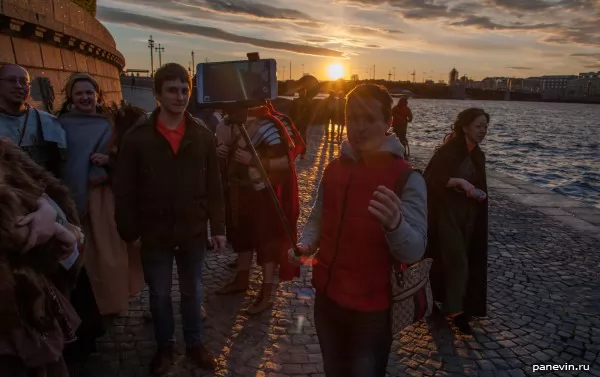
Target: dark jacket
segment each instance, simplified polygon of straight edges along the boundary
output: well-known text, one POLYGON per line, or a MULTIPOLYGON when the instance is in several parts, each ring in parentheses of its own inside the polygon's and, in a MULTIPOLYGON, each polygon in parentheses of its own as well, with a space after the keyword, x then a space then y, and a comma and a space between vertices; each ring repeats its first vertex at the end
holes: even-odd
MULTIPOLYGON (((436 300, 443 300, 444 290, 444 267, 441 262, 441 256, 445 244, 444 235, 438 231, 439 214, 444 208, 457 200, 457 196, 464 197, 465 193, 459 193, 452 189, 446 187, 448 180, 457 176, 461 164, 469 154, 466 142, 463 138, 454 138, 442 146, 435 152, 424 173, 424 177, 426 181, 429 201, 428 210, 428 242, 426 256, 435 259, 431 272, 431 282, 436 300)), ((474 316, 485 316, 487 312, 487 266, 488 244, 488 196, 485 201, 477 204, 479 208, 472 238, 469 243, 468 258, 469 271, 467 289, 464 305, 467 313, 474 316)), ((475 187, 488 193, 486 172, 485 167, 486 161, 484 153, 478 145, 470 152, 477 178, 475 182, 471 182, 475 187)))
POLYGON ((178 153, 174 154, 167 140, 161 135, 156 126, 159 109, 156 109, 146 122, 133 128, 125 135, 118 158, 118 167, 114 182, 116 222, 120 236, 127 242, 132 242, 141 237, 143 243, 161 247, 191 246, 200 241, 204 242, 207 235, 207 221, 210 220, 213 235, 225 235, 225 209, 214 135, 203 125, 186 113, 186 128, 178 153))

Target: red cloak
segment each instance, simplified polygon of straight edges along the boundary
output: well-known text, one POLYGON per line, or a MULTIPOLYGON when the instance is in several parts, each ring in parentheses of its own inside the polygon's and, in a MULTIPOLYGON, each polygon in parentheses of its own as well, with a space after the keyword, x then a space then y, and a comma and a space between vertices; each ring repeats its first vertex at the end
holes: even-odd
MULTIPOLYGON (((285 215, 290 230, 293 236, 294 245, 297 241, 297 223, 300 211, 297 176, 294 162, 295 158, 296 145, 288 133, 284 124, 276 117, 271 113, 267 107, 264 106, 248 110, 248 116, 271 120, 279 130, 281 135, 282 141, 288 145, 288 161, 290 168, 288 176, 288 180, 279 184, 274 184, 273 188, 277 196, 280 205, 285 215)), ((292 264, 288 261, 287 252, 293 245, 287 236, 284 243, 280 246, 281 251, 279 261, 280 268, 279 273, 280 280, 284 281, 288 281, 300 276, 300 268, 292 264)))
MULTIPOLYGON (((293 157, 295 161, 296 157, 306 150, 306 144, 291 118, 284 114, 277 111, 271 101, 268 106, 270 112, 276 117, 281 117, 285 118, 288 122, 293 133, 293 135, 288 134, 291 139, 293 143, 293 157)), ((287 128, 283 128, 286 130, 287 134, 287 128)))

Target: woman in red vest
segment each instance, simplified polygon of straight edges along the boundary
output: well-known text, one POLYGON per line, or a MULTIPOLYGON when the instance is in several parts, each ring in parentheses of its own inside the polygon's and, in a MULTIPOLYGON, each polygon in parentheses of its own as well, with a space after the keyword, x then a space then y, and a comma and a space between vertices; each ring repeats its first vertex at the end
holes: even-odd
POLYGON ((472 108, 461 112, 454 123, 451 134, 446 137, 443 145, 436 150, 424 173, 428 188, 429 206, 429 241, 427 252, 434 261, 431 272, 432 287, 435 299, 441 302, 444 314, 451 318, 460 331, 468 334, 472 332, 469 322, 471 316, 486 316, 487 286, 488 206, 487 195, 487 183, 485 165, 485 156, 479 145, 486 136, 490 117, 482 109, 472 108))
MULTIPOLYGON (((393 260, 410 263, 418 261, 425 252, 427 227, 426 214, 426 189, 424 179, 418 174, 409 174, 402 189, 393 191, 405 171, 412 168, 403 158, 404 150, 396 135, 385 135, 392 122, 392 99, 385 88, 370 84, 357 86, 346 98, 346 120, 348 139, 342 142, 341 156, 335 159, 326 167, 318 192, 317 198, 298 246, 305 256, 313 255, 319 249, 314 261, 312 283, 316 290, 315 313, 315 324, 323 356, 326 377, 385 377, 392 340, 390 313, 391 287, 389 281, 393 260)), ((290 251, 290 258, 295 259, 290 251)))

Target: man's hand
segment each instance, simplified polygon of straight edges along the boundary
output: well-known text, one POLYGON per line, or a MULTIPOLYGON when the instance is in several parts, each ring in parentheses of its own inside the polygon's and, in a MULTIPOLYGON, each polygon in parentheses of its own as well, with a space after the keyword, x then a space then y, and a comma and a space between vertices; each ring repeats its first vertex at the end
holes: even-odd
POLYGON ((90 159, 93 164, 97 166, 105 166, 109 165, 109 160, 110 162, 109 156, 101 153, 95 153, 91 155, 90 159))
POLYGON ((487 194, 481 190, 478 190, 474 187, 472 191, 468 192, 467 195, 468 197, 476 200, 480 202, 484 201, 487 197, 487 194), (479 194, 480 191, 482 194, 481 196, 477 195, 479 194))
POLYGON ((252 166, 251 165, 248 169, 248 175, 251 180, 256 181, 261 181, 261 176, 260 171, 256 168, 252 166))
POLYGON ((310 254, 310 248, 302 243, 298 243, 296 246, 300 252, 300 256, 296 256, 294 248, 288 249, 288 258, 289 262, 295 265, 301 266, 302 265, 312 265, 312 258, 310 254))
POLYGON ((469 182, 467 180, 461 179, 459 187, 468 195, 466 196, 473 197, 475 193, 476 187, 473 185, 469 182))
POLYGON ((223 158, 227 158, 228 156, 229 150, 228 146, 224 144, 220 144, 217 148, 217 153, 218 157, 223 158))
POLYGON ((56 229, 55 226, 57 215, 56 211, 45 198, 40 198, 38 201, 38 210, 23 217, 16 223, 17 227, 29 226, 29 232, 27 242, 23 251, 26 252, 37 246, 45 243, 53 237, 56 229))
POLYGON ((252 161, 253 158, 251 153, 247 151, 241 149, 237 149, 235 155, 235 160, 239 163, 246 165, 250 165, 252 161))
POLYGON ((225 251, 227 247, 227 240, 225 236, 221 235, 217 235, 210 238, 211 245, 212 245, 214 250, 217 251, 225 251))
POLYGON ((131 245, 136 248, 141 248, 142 246, 141 238, 138 238, 138 239, 132 242, 131 245))
POLYGON ((55 222, 54 229, 54 235, 55 239, 61 243, 63 254, 56 256, 58 260, 62 260, 67 258, 73 253, 77 240, 74 233, 61 225, 55 222))
POLYGON ((402 217, 401 210, 402 203, 398 196, 392 190, 380 185, 374 193, 374 200, 369 201, 368 211, 378 219, 386 230, 395 230, 399 225, 402 217))

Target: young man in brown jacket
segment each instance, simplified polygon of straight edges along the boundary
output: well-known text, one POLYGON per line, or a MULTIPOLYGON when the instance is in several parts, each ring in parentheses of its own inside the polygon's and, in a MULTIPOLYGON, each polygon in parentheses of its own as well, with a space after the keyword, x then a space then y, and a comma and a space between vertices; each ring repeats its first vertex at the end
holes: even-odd
POLYGON ((145 123, 130 130, 124 138, 119 157, 115 181, 116 219, 120 235, 127 242, 141 241, 144 275, 150 291, 150 303, 158 349, 150 367, 153 374, 162 375, 169 371, 175 356, 174 324, 171 291, 173 258, 177 262, 184 334, 188 357, 201 368, 213 370, 217 367, 215 358, 203 345, 203 325, 201 315, 202 292, 201 275, 206 251, 207 221, 210 221, 213 245, 217 249, 225 249, 225 210, 214 135, 186 112, 191 92, 191 82, 185 67, 170 62, 156 71, 154 82, 154 94, 160 105, 145 123))

